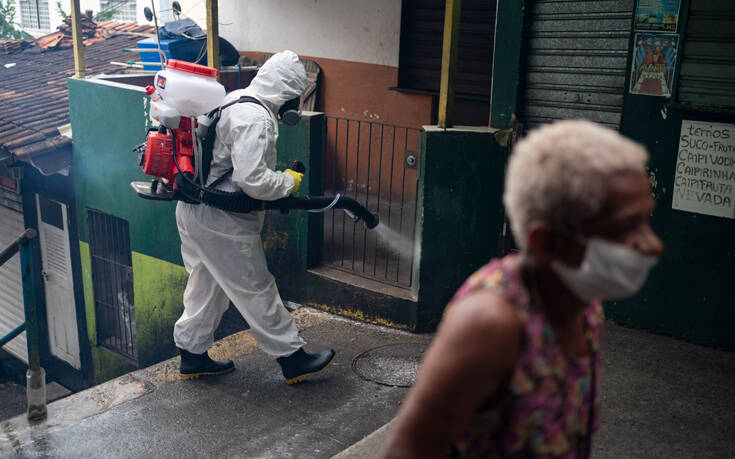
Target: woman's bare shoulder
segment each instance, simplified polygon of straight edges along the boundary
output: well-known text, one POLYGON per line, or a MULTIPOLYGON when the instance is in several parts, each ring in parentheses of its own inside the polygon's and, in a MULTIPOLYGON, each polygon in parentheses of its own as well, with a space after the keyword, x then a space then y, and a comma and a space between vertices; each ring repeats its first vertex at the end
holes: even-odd
POLYGON ((522 323, 513 305, 507 300, 488 289, 484 289, 466 295, 447 306, 442 323, 450 324, 454 328, 459 328, 465 331, 505 333, 515 334, 516 332, 520 333, 522 323))
POLYGON ((482 290, 469 294, 448 305, 436 336, 449 342, 460 343, 467 354, 477 356, 482 355, 493 360, 496 368, 512 368, 517 361, 522 341, 522 323, 514 307, 505 299, 489 290, 482 290))

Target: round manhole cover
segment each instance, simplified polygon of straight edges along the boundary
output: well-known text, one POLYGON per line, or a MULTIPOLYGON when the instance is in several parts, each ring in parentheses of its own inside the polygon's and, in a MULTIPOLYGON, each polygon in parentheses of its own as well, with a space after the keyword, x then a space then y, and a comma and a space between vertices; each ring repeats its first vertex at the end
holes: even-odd
POLYGON ((373 348, 359 354, 353 359, 352 366, 353 371, 365 380, 388 386, 405 387, 410 387, 415 381, 419 366, 428 345, 423 343, 396 343, 373 348))

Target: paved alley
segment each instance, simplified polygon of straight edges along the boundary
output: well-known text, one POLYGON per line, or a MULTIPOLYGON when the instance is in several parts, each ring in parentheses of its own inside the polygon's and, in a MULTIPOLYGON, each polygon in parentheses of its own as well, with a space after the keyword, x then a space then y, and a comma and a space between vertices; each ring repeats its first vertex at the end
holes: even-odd
MULTIPOLYGON (((29 427, 23 415, 2 423, 0 431, 0 457, 178 457, 327 458, 340 453, 341 458, 375 458, 388 428, 379 429, 392 419, 408 389, 399 386, 411 379, 415 365, 432 336, 412 334, 355 322, 302 307, 294 313, 311 349, 330 345, 339 350, 337 360, 329 370, 299 386, 289 387, 283 381, 277 364, 260 351, 247 331, 216 342, 213 355, 234 357, 238 370, 221 378, 179 382, 176 358, 49 404, 49 421, 29 427), (368 379, 391 384, 391 377, 397 387, 379 384, 368 379)), ((712 349, 608 323, 603 343, 604 369, 602 380, 602 427, 595 439, 593 456, 601 458, 731 457, 735 447, 735 393, 735 353, 712 349)))

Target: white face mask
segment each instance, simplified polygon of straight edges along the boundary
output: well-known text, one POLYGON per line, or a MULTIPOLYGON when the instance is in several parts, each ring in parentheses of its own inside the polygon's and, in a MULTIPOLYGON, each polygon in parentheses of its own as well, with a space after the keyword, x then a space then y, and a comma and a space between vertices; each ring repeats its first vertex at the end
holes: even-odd
POLYGON ((632 296, 642 287, 646 280, 650 270, 658 261, 658 257, 643 254, 627 246, 597 238, 589 238, 584 258, 579 268, 572 268, 556 260, 552 262, 551 267, 569 289, 580 299, 586 301, 597 299, 614 300, 632 296))

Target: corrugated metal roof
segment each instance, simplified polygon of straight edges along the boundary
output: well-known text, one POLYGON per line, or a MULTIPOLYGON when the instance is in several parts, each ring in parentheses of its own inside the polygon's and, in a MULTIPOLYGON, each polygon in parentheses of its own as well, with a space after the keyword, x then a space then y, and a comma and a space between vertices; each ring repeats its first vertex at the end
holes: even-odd
MULTIPOLYGON (((61 135, 58 128, 69 124, 68 96, 66 79, 74 75, 73 47, 55 38, 61 31, 37 39, 37 45, 12 55, 0 55, 0 149, 11 153, 22 160, 46 165, 49 169, 41 172, 50 173, 58 166, 66 167, 56 162, 69 162, 72 140, 61 135), (58 161, 39 161, 42 157, 58 155, 58 161), (43 49, 52 42, 56 48, 43 49)), ((95 37, 85 40, 84 58, 88 75, 123 73, 126 68, 110 64, 111 61, 126 61, 132 56, 122 50, 126 48, 135 48, 141 34, 154 32, 151 27, 110 21, 98 24, 99 30, 95 37)))

